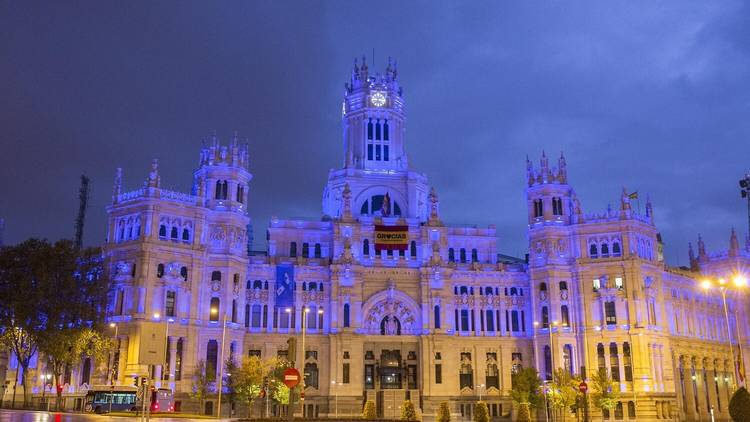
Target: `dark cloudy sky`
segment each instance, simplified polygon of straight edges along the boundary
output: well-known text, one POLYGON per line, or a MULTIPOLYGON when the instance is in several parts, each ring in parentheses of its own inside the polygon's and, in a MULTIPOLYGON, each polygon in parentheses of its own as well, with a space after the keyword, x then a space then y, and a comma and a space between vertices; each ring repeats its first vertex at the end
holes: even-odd
POLYGON ((745 1, 712 2, 680 0, 672 2, 448 2, 326 1, 266 2, 110 1, 70 2, 1 1, 0 10, 0 215, 6 219, 6 244, 32 236, 54 239, 72 236, 80 173, 93 179, 85 243, 101 244, 105 231, 105 207, 110 199, 115 167, 123 167, 127 190, 141 186, 152 156, 160 159, 163 186, 188 191, 201 140, 215 130, 224 140, 236 131, 250 143, 253 176, 250 209, 260 244, 270 215, 320 217, 321 196, 328 169, 342 165, 340 101, 354 56, 373 55, 381 69, 389 55, 397 59, 408 108, 407 148, 413 167, 427 173, 440 196, 444 220, 455 223, 497 224, 501 252, 522 256, 525 250, 524 156, 566 153, 571 180, 587 213, 617 205, 622 187, 651 194, 658 226, 665 237, 668 260, 684 264, 688 241, 702 233, 710 249, 727 248, 730 227, 747 232, 746 206, 739 197, 737 181, 750 165, 750 12, 745 1))

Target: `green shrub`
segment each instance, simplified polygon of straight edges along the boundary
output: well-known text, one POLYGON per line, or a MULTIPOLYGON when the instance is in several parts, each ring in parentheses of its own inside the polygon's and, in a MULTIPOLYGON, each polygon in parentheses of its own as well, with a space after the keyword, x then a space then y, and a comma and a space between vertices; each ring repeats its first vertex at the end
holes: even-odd
POLYGON ((450 412, 449 403, 445 401, 444 401, 440 403, 437 413, 436 418, 436 422, 450 422, 451 420, 450 412))
POLYGON ((414 405, 410 400, 406 400, 403 404, 401 414, 401 420, 408 421, 417 421, 417 416, 416 411, 414 405))
POLYGON ((731 417, 734 422, 750 422, 750 394, 745 387, 740 387, 733 395, 729 403, 729 412, 731 417))
POLYGON ((362 417, 362 419, 370 419, 368 420, 374 419, 377 417, 376 412, 375 405, 374 401, 370 400, 368 400, 365 404, 363 408, 362 417))
POLYGON ((531 422, 531 417, 528 403, 519 403, 519 409, 517 417, 517 422, 531 422))
POLYGON ((489 422, 489 415, 488 408, 486 402, 481 401, 476 404, 473 420, 475 422, 489 422))

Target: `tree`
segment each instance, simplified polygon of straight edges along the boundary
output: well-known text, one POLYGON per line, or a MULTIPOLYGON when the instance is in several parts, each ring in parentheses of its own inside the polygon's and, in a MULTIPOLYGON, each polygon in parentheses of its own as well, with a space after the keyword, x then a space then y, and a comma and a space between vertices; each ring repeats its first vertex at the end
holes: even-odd
POLYGON ((542 401, 542 398, 539 393, 541 384, 537 371, 533 368, 523 368, 512 374, 511 380, 512 382, 511 397, 514 402, 518 403, 519 407, 519 421, 522 415, 530 415, 530 408, 538 408, 542 401))
POLYGON ((619 399, 619 392, 613 388, 613 381, 609 376, 605 368, 600 368, 598 372, 596 372, 592 379, 593 387, 592 399, 593 405, 601 410, 603 419, 604 419, 604 410, 609 411, 615 407, 619 399))
POLYGON ((450 412, 449 403, 445 401, 444 401, 440 403, 437 413, 436 418, 436 422, 449 422, 451 421, 451 417, 450 412))
MULTIPOLYGON (((48 347, 50 342, 68 335, 70 329, 97 329, 99 324, 103 320, 109 283, 105 281, 101 250, 94 248, 80 249, 68 240, 60 240, 53 245, 43 240, 31 239, 17 245, 0 249, 0 304, 0 342, 17 356, 23 375, 21 381, 24 391, 24 405, 28 404, 26 377, 30 360, 39 351, 48 354, 52 348, 48 347)), ((65 338, 69 349, 75 345, 75 340, 65 338)))
POLYGON ((362 419, 369 420, 376 419, 377 416, 374 401, 370 400, 367 400, 363 408, 362 417, 362 419))
POLYGON ((190 397, 200 402, 200 408, 204 409, 205 400, 210 393, 210 386, 212 382, 208 380, 206 373, 206 364, 204 360, 199 360, 196 364, 195 371, 192 380, 192 387, 190 397))
POLYGON ((563 416, 562 420, 565 421, 566 414, 570 411, 572 407, 576 405, 579 393, 578 388, 580 380, 571 375, 568 371, 562 368, 557 368, 553 375, 553 381, 550 386, 549 399, 553 407, 561 411, 563 416))
POLYGON ((750 422, 750 395, 745 387, 740 387, 733 395, 729 403, 729 412, 731 417, 734 422, 750 422))
MULTIPOLYGON (((62 378, 67 369, 76 365, 84 358, 88 357, 95 362, 105 360, 113 346, 111 341, 100 333, 90 328, 62 328, 54 330, 48 330, 40 339, 39 350, 45 354, 48 363, 47 370, 51 372, 57 386, 63 385, 62 378)), ((62 397, 61 389, 57 387, 56 407, 60 408, 62 397)))
POLYGON ((489 422, 489 414, 487 404, 483 401, 479 401, 476 406, 473 417, 473 422, 489 422))
POLYGON ((417 421, 417 416, 414 404, 409 400, 405 400, 402 406, 401 416, 401 420, 408 421, 417 421))
POLYGON ((260 393, 263 388, 263 381, 266 376, 273 371, 273 364, 270 360, 265 362, 257 356, 248 356, 242 359, 242 364, 237 370, 237 375, 235 383, 235 392, 237 396, 237 400, 247 404, 247 416, 250 417, 250 413, 254 400, 260 397, 260 393))

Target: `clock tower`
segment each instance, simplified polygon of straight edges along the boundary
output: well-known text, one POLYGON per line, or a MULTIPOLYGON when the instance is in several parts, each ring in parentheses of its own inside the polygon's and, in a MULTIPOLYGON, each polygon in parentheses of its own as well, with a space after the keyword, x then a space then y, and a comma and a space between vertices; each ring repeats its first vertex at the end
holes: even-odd
POLYGON ((429 191, 425 175, 410 170, 404 145, 405 125, 405 105, 402 88, 399 83, 396 63, 390 57, 384 73, 371 74, 364 56, 360 62, 355 60, 349 82, 345 84, 342 112, 342 126, 345 152, 343 169, 331 170, 323 201, 324 213, 332 217, 340 216, 341 193, 345 183, 349 184, 352 194, 352 210, 355 214, 376 215, 381 212, 382 200, 387 194, 391 204, 389 210, 382 210, 391 216, 416 217, 423 220, 427 218, 426 197, 429 191))

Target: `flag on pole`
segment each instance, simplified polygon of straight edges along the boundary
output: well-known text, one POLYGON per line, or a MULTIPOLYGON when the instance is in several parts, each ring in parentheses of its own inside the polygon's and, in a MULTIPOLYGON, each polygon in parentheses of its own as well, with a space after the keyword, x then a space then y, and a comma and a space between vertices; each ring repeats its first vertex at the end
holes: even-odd
POLYGON ((628 198, 631 199, 638 199, 638 193, 636 190, 635 192, 628 194, 628 198))

